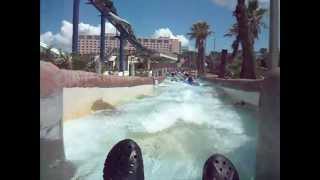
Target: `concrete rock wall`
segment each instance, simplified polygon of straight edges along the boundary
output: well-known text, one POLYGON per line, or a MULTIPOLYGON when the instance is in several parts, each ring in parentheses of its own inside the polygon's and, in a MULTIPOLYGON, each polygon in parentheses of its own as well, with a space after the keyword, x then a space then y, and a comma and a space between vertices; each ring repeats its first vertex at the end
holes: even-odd
MULTIPOLYGON (((264 79, 260 80, 240 79, 220 79, 216 77, 210 76, 205 77, 206 80, 213 82, 218 85, 225 89, 233 89, 228 92, 239 97, 239 95, 236 95, 235 90, 237 90, 249 93, 260 93, 259 104, 258 135, 257 139, 256 160, 256 180, 280 180, 280 68, 275 68, 266 74, 264 79)), ((254 94, 250 94, 251 97, 241 97, 245 101, 252 98, 254 94)), ((257 98, 253 98, 256 99, 252 102, 257 102, 257 98)))
POLYGON ((221 86, 238 90, 252 92, 259 92, 261 88, 262 79, 228 79, 218 78, 213 76, 209 76, 209 75, 203 78, 206 80, 212 82, 221 86))
POLYGON ((116 87, 130 87, 140 85, 153 84, 156 78, 160 83, 166 77, 159 77, 155 78, 151 77, 136 77, 105 75, 101 75, 94 73, 82 71, 62 70, 50 63, 42 61, 40 61, 40 97, 46 97, 51 95, 57 92, 62 90, 62 88, 77 87, 99 87, 103 88, 116 87))
MULTIPOLYGON (((65 96, 63 89, 75 88, 82 89, 80 88, 87 89, 94 87, 104 89, 119 87, 126 88, 134 86, 143 85, 152 87, 155 80, 155 78, 141 77, 131 77, 109 76, 105 76, 93 73, 81 71, 61 70, 51 63, 40 61, 40 153, 40 173, 41 179, 51 180, 69 180, 74 172, 74 166, 65 159, 63 137, 63 111, 65 111, 63 105, 65 96)), ((73 99, 80 99, 80 102, 70 101, 70 106, 74 107, 75 103, 81 103, 81 95, 73 99)), ((157 77, 159 83, 165 78, 163 77, 157 77)), ((110 93, 106 96, 117 96, 117 94, 110 93)), ((106 94, 101 96, 105 98, 106 94)), ((122 93, 122 97, 124 97, 124 93, 122 93)))
POLYGON ((153 85, 146 85, 142 85, 130 87, 123 87, 101 88, 64 88, 63 93, 63 121, 65 121, 81 117, 92 113, 91 107, 97 100, 101 100, 115 107, 122 104, 134 99, 140 96, 153 96, 153 85))
POLYGON ((260 105, 260 119, 258 125, 258 136, 256 164, 256 180, 280 180, 280 68, 276 68, 267 74, 265 79, 262 84, 261 92, 260 105))

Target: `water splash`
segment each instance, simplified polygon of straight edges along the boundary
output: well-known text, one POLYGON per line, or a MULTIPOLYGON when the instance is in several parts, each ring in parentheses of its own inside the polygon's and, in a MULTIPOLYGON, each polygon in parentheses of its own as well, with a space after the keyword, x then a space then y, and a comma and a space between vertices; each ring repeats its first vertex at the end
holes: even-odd
POLYGON ((131 102, 117 108, 117 115, 100 112, 91 116, 73 121, 66 122, 64 128, 65 146, 67 158, 72 161, 77 165, 78 169, 76 176, 82 179, 95 180, 102 179, 102 174, 103 164, 107 154, 114 144, 125 138, 129 138, 134 139, 141 147, 145 166, 145 179, 160 180, 164 178, 170 180, 179 179, 184 180, 197 179, 201 179, 203 165, 206 159, 213 153, 222 153, 228 155, 233 160, 236 165, 245 167, 240 169, 240 175, 243 180, 254 175, 254 163, 255 133, 249 132, 247 126, 255 126, 253 118, 249 112, 238 109, 229 104, 227 100, 222 98, 217 89, 211 86, 201 86, 195 87, 181 83, 165 81, 162 86, 155 87, 156 94, 154 97, 139 98, 131 102), (239 151, 245 146, 250 148, 245 150, 239 151), (254 159, 249 162, 248 159, 254 159))

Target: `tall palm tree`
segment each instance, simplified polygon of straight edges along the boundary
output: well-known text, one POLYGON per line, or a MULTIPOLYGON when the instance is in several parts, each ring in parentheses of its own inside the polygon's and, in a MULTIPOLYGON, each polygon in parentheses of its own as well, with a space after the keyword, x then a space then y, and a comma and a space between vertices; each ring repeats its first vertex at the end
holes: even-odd
POLYGON ((237 23, 233 24, 231 28, 229 30, 224 36, 226 37, 230 37, 235 36, 235 40, 233 42, 231 46, 233 50, 232 55, 233 59, 235 57, 239 49, 240 41, 239 31, 239 27, 237 23))
POLYGON ((213 33, 214 32, 210 31, 210 27, 206 22, 202 21, 200 22, 198 22, 192 25, 191 30, 191 32, 187 33, 191 40, 194 39, 196 40, 196 48, 198 49, 197 60, 197 69, 200 75, 203 75, 205 72, 204 66, 205 50, 205 42, 207 37, 213 33))
POLYGON ((254 49, 254 40, 258 38, 261 31, 261 27, 267 28, 266 27, 265 23, 261 20, 267 11, 267 9, 261 8, 259 6, 258 0, 249 0, 247 8, 245 4, 245 0, 239 0, 235 12, 234 10, 234 15, 238 21, 228 30, 230 31, 224 35, 227 36, 235 36, 235 40, 232 44, 233 51, 232 56, 235 57, 241 43, 243 61, 240 76, 240 78, 246 78, 255 79, 256 77, 255 66, 254 49))

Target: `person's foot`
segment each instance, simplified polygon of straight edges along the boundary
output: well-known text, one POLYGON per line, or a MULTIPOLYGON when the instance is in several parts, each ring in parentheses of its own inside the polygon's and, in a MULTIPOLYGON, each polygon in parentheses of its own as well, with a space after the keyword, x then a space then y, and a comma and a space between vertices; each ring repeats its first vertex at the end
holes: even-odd
POLYGON ((144 180, 143 160, 141 150, 137 143, 130 139, 126 139, 117 143, 111 150, 108 154, 108 155, 105 161, 103 172, 103 176, 104 180, 144 180))
POLYGON ((203 175, 202 180, 239 180, 239 176, 237 171, 235 167, 230 160, 225 157, 225 156, 219 154, 215 154, 210 157, 209 157, 205 163, 203 170, 203 175))

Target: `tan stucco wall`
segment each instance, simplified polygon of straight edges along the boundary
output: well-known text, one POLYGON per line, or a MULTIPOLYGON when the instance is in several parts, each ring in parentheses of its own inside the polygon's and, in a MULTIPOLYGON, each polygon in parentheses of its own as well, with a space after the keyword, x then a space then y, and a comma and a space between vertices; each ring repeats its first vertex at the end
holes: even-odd
POLYGON ((65 121, 81 117, 88 115, 92 113, 91 108, 94 102, 100 99, 108 103, 113 106, 117 106, 127 102, 138 97, 138 96, 145 95, 149 96, 153 95, 153 91, 154 85, 139 85, 141 86, 125 87, 103 88, 92 87, 94 88, 63 88, 63 120, 65 121))

